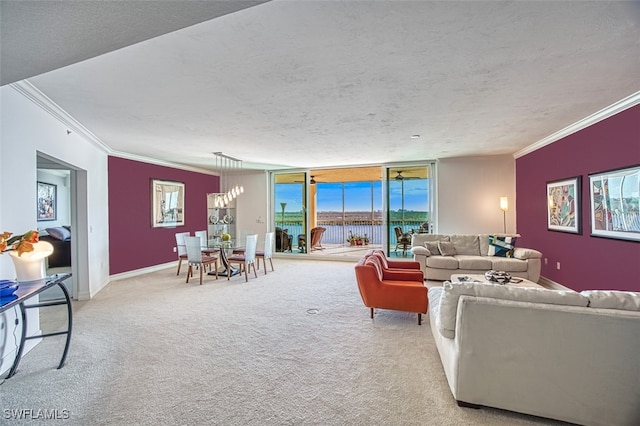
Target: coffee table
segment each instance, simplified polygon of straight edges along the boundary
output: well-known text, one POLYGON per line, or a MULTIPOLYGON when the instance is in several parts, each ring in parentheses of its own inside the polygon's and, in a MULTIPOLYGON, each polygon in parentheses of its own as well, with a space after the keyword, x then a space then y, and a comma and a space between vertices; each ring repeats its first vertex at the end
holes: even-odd
MULTIPOLYGON (((497 284, 486 279, 483 274, 451 274, 451 282, 473 282, 486 283, 497 284), (467 277, 467 279, 464 278, 467 277)), ((512 278, 523 280, 518 283, 514 282, 510 282, 504 285, 508 286, 519 287, 542 288, 546 288, 527 279, 516 277, 512 278)))

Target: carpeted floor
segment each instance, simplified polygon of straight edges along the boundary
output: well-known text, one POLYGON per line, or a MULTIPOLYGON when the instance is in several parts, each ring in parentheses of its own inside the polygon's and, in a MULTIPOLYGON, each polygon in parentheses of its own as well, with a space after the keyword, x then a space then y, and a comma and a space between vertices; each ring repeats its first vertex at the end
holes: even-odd
MULTIPOLYGON (((89 302, 75 303, 74 330, 66 367, 55 370, 63 345, 63 337, 47 338, 23 358, 17 374, 0 385, 0 424, 15 424, 8 410, 47 410, 67 419, 42 421, 34 424, 97 425, 526 425, 557 425, 562 423, 489 408, 477 410, 458 407, 450 393, 429 328, 428 316, 420 327, 415 314, 378 310, 373 321, 360 299, 351 262, 274 259, 276 271, 245 282, 243 277, 219 278, 209 277, 201 287, 196 280, 187 285, 173 268, 127 280, 113 282, 89 302)), ((43 329, 58 325, 61 314, 42 310, 43 329)))

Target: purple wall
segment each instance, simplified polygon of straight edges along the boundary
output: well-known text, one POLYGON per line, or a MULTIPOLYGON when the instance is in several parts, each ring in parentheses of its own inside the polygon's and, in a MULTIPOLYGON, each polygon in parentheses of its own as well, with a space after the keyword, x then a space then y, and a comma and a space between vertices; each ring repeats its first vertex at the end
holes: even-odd
POLYGON ((522 235, 517 246, 535 248, 543 253, 542 276, 578 291, 589 289, 611 289, 633 291, 640 291, 640 242, 591 237, 588 177, 591 173, 632 166, 640 164, 640 106, 636 106, 522 157, 516 160, 516 201, 518 232, 522 235), (547 231, 546 182, 582 175, 581 207, 582 223, 582 235, 547 231), (561 265, 561 270, 555 269, 558 261, 561 265), (548 258, 548 264, 544 265, 544 258, 548 258))
POLYGON ((192 232, 207 229, 207 217, 206 194, 218 191, 219 177, 210 175, 187 171, 110 156, 108 160, 109 191, 109 252, 110 260, 109 271, 111 275, 174 261, 177 257, 173 250, 176 232, 192 232), (150 182, 151 178, 185 182, 185 225, 177 228, 151 228, 151 207, 150 182))

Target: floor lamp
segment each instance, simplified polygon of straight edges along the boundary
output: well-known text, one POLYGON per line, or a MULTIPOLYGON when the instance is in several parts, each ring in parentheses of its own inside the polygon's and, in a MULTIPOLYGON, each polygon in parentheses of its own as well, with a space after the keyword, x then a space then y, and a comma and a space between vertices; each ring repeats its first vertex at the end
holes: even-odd
POLYGON ((504 196, 500 198, 500 208, 503 212, 503 231, 506 235, 506 213, 508 209, 508 197, 504 196))

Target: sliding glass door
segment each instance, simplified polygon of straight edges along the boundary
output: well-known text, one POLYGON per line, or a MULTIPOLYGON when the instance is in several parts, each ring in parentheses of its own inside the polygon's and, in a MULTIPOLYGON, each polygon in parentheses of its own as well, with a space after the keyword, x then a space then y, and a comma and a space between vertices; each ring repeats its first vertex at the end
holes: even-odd
POLYGON ((288 253, 301 253, 305 252, 305 244, 307 232, 307 188, 306 184, 307 174, 303 172, 297 173, 276 173, 273 175, 274 179, 274 209, 273 214, 276 236, 276 251, 288 253))
POLYGON ((375 181, 316 183, 316 193, 317 225, 326 228, 323 241, 336 246, 370 245, 374 244, 381 245, 383 237, 382 218, 382 183, 380 179, 375 181))
POLYGON ((387 213, 388 253, 392 256, 408 256, 408 247, 406 241, 411 239, 411 235, 415 233, 424 233, 431 232, 433 219, 432 210, 433 179, 430 165, 421 165, 419 166, 409 166, 391 167, 387 169, 387 213))

